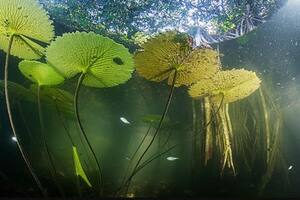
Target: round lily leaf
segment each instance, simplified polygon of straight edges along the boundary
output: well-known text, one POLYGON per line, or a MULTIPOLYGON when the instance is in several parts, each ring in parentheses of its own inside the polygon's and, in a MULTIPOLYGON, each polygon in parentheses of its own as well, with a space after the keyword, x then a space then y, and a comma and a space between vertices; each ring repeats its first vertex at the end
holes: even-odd
POLYGON ((33 82, 38 84, 39 85, 46 85, 48 86, 53 85, 57 85, 63 82, 64 78, 59 74, 55 70, 55 69, 47 64, 42 63, 37 61, 31 61, 25 60, 19 63, 19 69, 24 76, 33 82))
POLYGON ((134 70, 134 65, 132 57, 128 50, 123 45, 119 44, 108 38, 91 32, 87 33, 83 32, 77 32, 73 33, 67 33, 62 36, 57 38, 48 48, 46 54, 48 62, 56 68, 66 78, 70 78, 80 73, 84 73, 85 77, 83 81, 84 85, 92 87, 98 87, 98 88, 115 86, 125 82, 131 78, 131 75, 134 70))
POLYGON ((52 22, 49 18, 46 12, 39 4, 36 0, 0 0, 0 49, 7 51, 10 36, 14 35, 14 39, 12 47, 11 54, 24 59, 37 59, 41 57, 41 53, 38 52, 44 52, 44 48, 38 43, 48 43, 52 40, 54 36, 54 32, 52 22))
POLYGON ((140 75, 148 80, 158 82, 168 79, 173 71, 180 67, 180 66, 183 61, 191 51, 192 49, 191 45, 188 43, 189 39, 187 35, 174 31, 168 31, 148 40, 147 42, 142 45, 143 50, 136 53, 135 58, 135 62, 137 71, 140 75))
POLYGON ((179 86, 184 85, 188 86, 202 78, 208 76, 217 72, 219 68, 218 61, 218 56, 217 52, 211 49, 200 49, 192 50, 192 48, 188 35, 178 32, 172 31, 161 34, 156 37, 149 40, 142 46, 144 51, 138 52, 135 56, 135 61, 138 73, 145 78, 152 81, 160 82, 167 79, 169 84, 171 85, 173 81, 175 71, 177 71, 177 75, 175 83, 175 86, 179 86))
POLYGON ((215 76, 203 79, 189 88, 189 94, 191 97, 198 98, 205 96, 211 96, 213 101, 219 102, 223 99, 223 103, 228 103, 237 101, 247 97, 250 95, 260 87, 261 80, 256 76, 255 72, 249 71, 242 69, 232 69, 234 70, 219 71, 215 76))
MULTIPOLYGON (((194 83, 195 83, 204 78, 210 77, 215 75, 220 69, 220 67, 218 59, 218 54, 216 51, 206 48, 208 49, 197 49, 192 51, 187 57, 181 65, 177 73, 176 81, 175 86, 179 86, 184 85, 189 86, 194 83)), ((174 70, 170 75, 168 79, 168 84, 171 85, 173 80, 174 74, 174 70)))

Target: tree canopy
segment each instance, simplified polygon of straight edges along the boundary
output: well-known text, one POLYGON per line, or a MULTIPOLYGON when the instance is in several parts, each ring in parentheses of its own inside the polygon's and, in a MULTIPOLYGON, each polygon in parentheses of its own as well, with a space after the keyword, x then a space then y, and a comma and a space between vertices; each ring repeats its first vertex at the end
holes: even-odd
POLYGON ((78 30, 94 31, 104 35, 116 35, 123 40, 134 40, 137 33, 143 33, 149 35, 168 29, 175 29, 186 32, 191 31, 193 27, 200 27, 205 32, 216 35, 222 34, 226 37, 234 37, 245 32, 250 31, 259 24, 263 22, 283 4, 287 0, 191 0, 108 0, 40 0, 53 18, 63 24, 78 30))

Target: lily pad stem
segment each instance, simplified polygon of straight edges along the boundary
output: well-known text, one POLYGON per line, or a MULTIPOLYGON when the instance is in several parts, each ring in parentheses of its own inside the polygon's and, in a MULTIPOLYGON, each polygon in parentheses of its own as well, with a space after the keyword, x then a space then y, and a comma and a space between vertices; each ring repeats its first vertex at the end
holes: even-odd
POLYGON ((44 125, 42 109, 40 95, 41 86, 39 84, 37 87, 37 95, 38 111, 40 127, 41 137, 42 135, 42 141, 45 148, 45 151, 48 157, 49 163, 50 163, 49 170, 53 179, 54 182, 62 196, 65 197, 65 194, 63 189, 59 183, 57 179, 57 171, 52 157, 51 154, 49 146, 47 142, 46 136, 44 130, 44 125))
POLYGON ((81 86, 83 81, 85 77, 85 73, 81 73, 80 77, 79 77, 75 91, 74 100, 74 107, 76 118, 77 124, 79 129, 81 133, 84 137, 87 144, 94 158, 98 169, 99 175, 100 192, 102 196, 103 191, 103 187, 102 189, 103 184, 103 180, 102 171, 98 160, 96 155, 88 138, 83 128, 82 122, 81 122, 79 114, 78 105, 78 99, 81 86))
POLYGON ((151 140, 147 147, 144 151, 142 155, 141 155, 134 168, 132 174, 129 178, 126 182, 128 183, 127 188, 129 188, 130 183, 133 177, 132 175, 133 175, 137 172, 136 171, 140 165, 141 162, 144 157, 152 145, 162 126, 162 123, 166 116, 171 102, 175 87, 176 80, 177 76, 177 70, 174 70, 174 74, 171 87, 167 101, 164 109, 163 113, 159 122, 159 124, 151 140))
POLYGON ((5 100, 9 121, 14 137, 18 138, 17 139, 17 142, 16 142, 22 157, 30 173, 41 192, 44 197, 47 197, 47 195, 46 191, 42 185, 29 160, 20 142, 20 139, 17 137, 16 130, 13 119, 11 109, 8 91, 8 71, 9 59, 13 43, 14 35, 11 35, 9 39, 8 49, 7 50, 5 63, 4 72, 4 82, 5 100))

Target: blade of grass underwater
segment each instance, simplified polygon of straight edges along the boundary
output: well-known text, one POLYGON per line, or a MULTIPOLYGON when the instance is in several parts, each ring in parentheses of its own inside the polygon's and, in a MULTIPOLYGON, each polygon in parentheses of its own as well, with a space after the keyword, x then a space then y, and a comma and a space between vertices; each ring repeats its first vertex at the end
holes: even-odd
POLYGON ((73 156, 75 168, 75 171, 76 175, 81 177, 86 183, 89 187, 93 187, 92 186, 84 171, 82 166, 78 155, 77 149, 74 145, 72 148, 73 148, 73 156))

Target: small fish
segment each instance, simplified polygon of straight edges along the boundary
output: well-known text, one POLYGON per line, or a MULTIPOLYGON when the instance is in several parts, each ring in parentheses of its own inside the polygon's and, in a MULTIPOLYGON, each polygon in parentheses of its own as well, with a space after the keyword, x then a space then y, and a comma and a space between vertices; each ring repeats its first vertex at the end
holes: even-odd
POLYGON ((65 173, 61 172, 63 171, 58 171, 58 174, 63 177, 65 177, 65 173))
POLYGON ((130 123, 126 118, 122 117, 120 117, 120 119, 123 123, 127 124, 131 124, 130 123))
POLYGON ((14 135, 11 139, 15 142, 17 142, 17 139, 14 135))
POLYGON ((174 157, 171 156, 166 158, 168 161, 174 161, 180 159, 178 157, 174 157))
POLYGON ((288 168, 288 170, 291 170, 293 167, 291 164, 288 168))
POLYGON ((127 156, 124 158, 127 160, 131 160, 131 158, 127 156))

